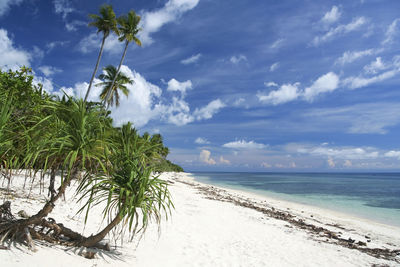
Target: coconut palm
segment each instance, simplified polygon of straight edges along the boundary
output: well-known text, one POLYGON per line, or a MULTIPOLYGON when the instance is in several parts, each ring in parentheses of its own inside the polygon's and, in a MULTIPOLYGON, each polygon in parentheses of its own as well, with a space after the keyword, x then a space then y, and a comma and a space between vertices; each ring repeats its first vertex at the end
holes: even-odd
POLYGON ((114 32, 118 34, 116 16, 111 5, 104 5, 100 7, 100 16, 95 14, 90 14, 89 16, 93 21, 89 23, 89 26, 93 26, 97 28, 97 33, 103 32, 103 36, 100 50, 96 65, 89 84, 84 100, 86 103, 93 81, 96 74, 102 54, 104 46, 105 41, 111 32, 114 32))
POLYGON ((128 84, 133 84, 133 80, 132 80, 123 73, 121 72, 117 72, 116 68, 112 65, 108 65, 108 66, 104 68, 105 73, 99 75, 99 79, 104 81, 95 85, 104 87, 99 97, 103 100, 103 104, 107 103, 107 107, 114 104, 118 107, 120 102, 118 101, 120 100, 119 91, 121 91, 125 96, 129 96, 129 89, 125 86, 128 84), (110 96, 107 99, 106 96, 110 96))
POLYGON ((94 179, 88 180, 88 183, 80 187, 78 191, 83 192, 81 199, 89 198, 81 210, 87 209, 89 211, 91 205, 96 205, 102 202, 107 202, 104 211, 104 216, 109 218, 109 224, 98 233, 83 240, 80 245, 88 247, 96 245, 117 225, 122 222, 124 226, 128 226, 130 230, 133 234, 140 230, 145 230, 150 220, 155 219, 159 224, 163 211, 167 215, 173 205, 171 201, 166 182, 155 177, 152 177, 151 168, 147 166, 149 160, 146 156, 148 151, 155 149, 149 142, 142 139, 132 127, 130 123, 122 126, 113 138, 114 148, 110 161, 113 165, 110 177, 104 176, 99 176, 94 179), (139 214, 141 214, 142 224, 139 229, 139 214))
MULTIPOLYGON (((117 20, 119 25, 118 29, 120 37, 119 36, 119 41, 125 41, 125 46, 124 51, 119 64, 117 71, 118 74, 119 72, 123 62, 126 55, 127 49, 130 42, 134 41, 137 45, 141 46, 141 42, 136 36, 141 29, 137 27, 140 21, 140 16, 136 15, 135 11, 131 10, 127 15, 120 16, 117 20)), ((112 88, 117 77, 117 75, 112 82, 111 85, 112 88)), ((106 101, 111 96, 109 95, 106 96, 106 101)))

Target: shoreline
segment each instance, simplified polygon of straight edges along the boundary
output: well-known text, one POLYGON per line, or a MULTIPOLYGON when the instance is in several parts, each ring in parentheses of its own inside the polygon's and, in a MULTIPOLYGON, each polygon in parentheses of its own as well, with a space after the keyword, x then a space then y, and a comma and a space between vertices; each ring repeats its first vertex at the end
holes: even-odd
MULTIPOLYGON (((200 183, 186 173, 163 173, 160 177, 168 182, 175 208, 167 221, 163 219, 160 228, 152 222, 143 236, 135 236, 132 242, 114 242, 110 235, 106 240, 113 247, 110 252, 92 249, 97 255, 90 261, 82 256, 82 248, 73 248, 47 244, 40 241, 35 241, 38 251, 34 254, 21 244, 6 250, 0 250, 0 262, 9 267, 30 266, 71 266, 79 267, 88 266, 176 266, 364 266, 398 266, 400 262, 400 229, 356 220, 352 218, 337 218, 330 212, 317 213, 315 209, 303 207, 299 211, 297 205, 241 192, 200 183)), ((88 234, 95 232, 101 227, 101 217, 102 206, 95 207, 91 213, 87 225, 83 224, 83 216, 74 214, 80 207, 76 200, 74 183, 66 193, 67 202, 59 202, 50 216, 56 220, 75 230, 88 234)), ((44 200, 47 193, 37 194, 43 186, 37 185, 32 189, 28 188, 22 189, 24 180, 22 174, 14 176, 12 183, 13 194, 9 196, 12 200, 12 209, 15 214, 21 208, 31 215, 44 200)), ((4 191, 0 190, 0 198, 5 198, 4 191)))
MULTIPOLYGON (((341 230, 353 232, 357 229, 362 232, 351 236, 349 232, 340 241, 344 242, 345 246, 350 245, 351 248, 356 241, 363 242, 359 244, 384 245, 382 244, 376 244, 369 238, 371 234, 363 234, 377 231, 380 239, 384 238, 387 245, 396 250, 400 249, 400 227, 375 221, 345 213, 320 207, 289 201, 242 190, 215 185, 197 181, 194 174, 190 173, 185 173, 189 181, 185 181, 180 178, 176 180, 198 188, 211 195, 211 199, 223 201, 229 201, 237 205, 246 206, 250 208, 258 210, 262 212, 267 210, 260 210, 260 208, 272 209, 274 211, 285 213, 289 215, 288 218, 299 218, 312 229, 323 226, 325 230, 319 229, 316 233, 327 230, 332 232, 327 234, 329 238, 338 239, 342 235, 341 230), (337 235, 340 231, 339 237, 337 235)), ((288 221, 288 219, 282 218, 281 219, 288 221)), ((301 222, 300 225, 305 225, 301 222)))
POLYGON ((285 205, 295 207, 299 210, 304 207, 308 210, 315 210, 315 213, 329 213, 338 217, 350 218, 354 220, 364 221, 366 223, 371 223, 393 227, 400 230, 400 221, 397 223, 391 222, 397 220, 392 220, 386 223, 384 218, 376 219, 369 217, 362 212, 356 212, 352 213, 345 209, 335 208, 331 208, 324 205, 319 205, 306 201, 302 202, 296 199, 289 194, 277 193, 272 191, 268 191, 249 188, 242 186, 237 186, 219 183, 213 183, 205 181, 200 181, 195 178, 195 173, 186 172, 189 176, 193 176, 195 182, 217 187, 228 190, 233 191, 239 194, 243 194, 255 198, 264 199, 272 202, 279 205, 282 203, 285 205))

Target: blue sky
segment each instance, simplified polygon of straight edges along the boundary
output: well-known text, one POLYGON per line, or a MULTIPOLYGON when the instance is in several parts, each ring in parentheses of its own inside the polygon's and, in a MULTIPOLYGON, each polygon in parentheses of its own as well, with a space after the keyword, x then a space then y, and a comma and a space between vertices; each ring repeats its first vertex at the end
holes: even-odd
MULTIPOLYGON (((113 6, 117 16, 134 9, 142 17, 140 38, 142 47, 131 44, 122 70, 134 80, 129 97, 121 100, 121 107, 112 110, 115 124, 132 121, 141 132, 161 133, 171 151, 169 158, 189 171, 387 171, 400 171, 400 89, 400 26, 400 1, 371 0, 357 1, 321 1, 159 0, 142 0, 138 1, 105 1, 113 6)), ((54 94, 84 95, 97 58, 101 37, 94 28, 88 27, 88 14, 97 13, 102 1, 54 0, 0 0, 0 66, 3 70, 24 65, 31 66, 36 74, 35 82, 42 83, 47 91, 54 94)), ((105 51, 100 66, 119 63, 123 48, 114 35, 106 40, 105 51)), ((89 98, 97 101, 100 88, 95 87, 89 98)))

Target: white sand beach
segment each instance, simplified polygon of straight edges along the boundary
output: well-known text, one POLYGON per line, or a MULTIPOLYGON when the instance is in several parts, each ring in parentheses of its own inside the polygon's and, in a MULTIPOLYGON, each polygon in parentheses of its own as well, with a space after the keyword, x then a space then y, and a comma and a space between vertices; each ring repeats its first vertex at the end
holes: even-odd
MULTIPOLYGON (((137 235, 131 243, 126 232, 124 243, 111 241, 112 248, 110 252, 92 249, 97 252, 94 259, 87 259, 80 255, 85 249, 51 245, 36 241, 37 252, 33 252, 23 245, 13 244, 10 249, 0 251, 0 266, 70 266, 250 266, 400 266, 400 253, 387 257, 381 253, 381 258, 374 256, 373 248, 391 251, 400 249, 400 228, 377 223, 322 209, 254 195, 248 193, 224 189, 197 183, 186 173, 164 173, 161 177, 171 182, 170 189, 175 207, 167 221, 163 220, 159 230, 155 224, 151 224, 141 239, 137 235)), ((74 193, 76 185, 71 185, 65 197, 71 201, 60 201, 50 216, 70 228, 88 235, 99 230, 102 218, 101 207, 94 208, 85 227, 84 222, 84 215, 75 215, 80 206, 74 193)), ((29 186, 23 189, 24 175, 15 175, 12 181, 12 192, 8 197, 12 202, 11 208, 14 214, 23 209, 29 214, 34 214, 42 205, 47 194, 46 190, 40 195, 40 187, 35 185, 29 193, 29 186)), ((0 190, 1 203, 5 199, 6 191, 0 190)))

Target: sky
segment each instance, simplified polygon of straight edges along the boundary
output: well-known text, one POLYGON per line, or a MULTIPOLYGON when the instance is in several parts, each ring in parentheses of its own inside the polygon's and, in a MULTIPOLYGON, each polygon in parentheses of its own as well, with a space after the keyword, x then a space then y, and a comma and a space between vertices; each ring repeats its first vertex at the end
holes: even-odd
MULTIPOLYGON (((102 35, 89 25, 89 14, 96 14, 103 3, 112 5, 118 17, 133 9, 141 18, 139 38, 143 46, 131 43, 121 70, 134 81, 128 97, 123 97, 118 108, 111 108, 115 126, 131 120, 140 132, 161 133, 171 152, 168 159, 180 165, 187 171, 307 172, 400 171, 400 12, 400 1, 394 0, 315 1, 271 0, 138 0, 134 1, 60 0, 0 0, 0 67, 3 71, 24 65, 32 68, 35 74, 35 83, 41 83, 47 92, 58 95, 66 94, 78 97, 84 96, 98 56, 102 35)), ((123 51, 123 44, 112 34, 107 38, 97 77, 108 64, 118 65, 123 51)), ((101 88, 94 85, 89 98, 96 102, 101 88)), ((94 84, 102 82, 96 77, 94 84)))

